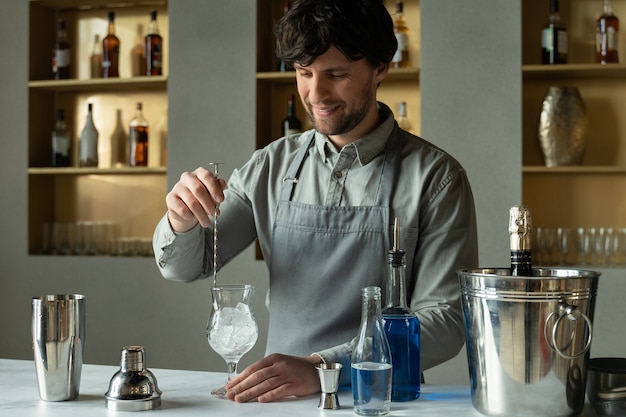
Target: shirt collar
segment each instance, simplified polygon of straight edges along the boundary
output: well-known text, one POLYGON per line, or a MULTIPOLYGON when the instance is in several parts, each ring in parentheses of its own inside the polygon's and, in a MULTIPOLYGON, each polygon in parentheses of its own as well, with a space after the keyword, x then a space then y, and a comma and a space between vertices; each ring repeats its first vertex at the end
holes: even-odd
MULTIPOLYGON (((394 115, 390 108, 381 102, 377 102, 380 119, 384 121, 370 133, 350 144, 345 146, 355 146, 357 157, 361 165, 365 165, 383 151, 394 127, 395 123, 394 115)), ((315 131, 315 145, 320 156, 325 163, 328 152, 336 152, 334 146, 330 141, 327 136, 315 131)))

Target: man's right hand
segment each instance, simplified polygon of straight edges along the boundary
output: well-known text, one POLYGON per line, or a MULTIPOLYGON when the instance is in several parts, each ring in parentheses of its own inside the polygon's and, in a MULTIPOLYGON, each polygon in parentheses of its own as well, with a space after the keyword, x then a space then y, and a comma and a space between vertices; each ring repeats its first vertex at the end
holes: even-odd
POLYGON ((190 230, 198 223, 205 228, 211 226, 211 219, 219 205, 224 199, 223 190, 227 187, 224 179, 218 179, 211 171, 201 167, 191 172, 185 172, 181 175, 180 179, 166 196, 166 204, 168 211, 168 218, 171 226, 175 232, 184 232, 190 230))

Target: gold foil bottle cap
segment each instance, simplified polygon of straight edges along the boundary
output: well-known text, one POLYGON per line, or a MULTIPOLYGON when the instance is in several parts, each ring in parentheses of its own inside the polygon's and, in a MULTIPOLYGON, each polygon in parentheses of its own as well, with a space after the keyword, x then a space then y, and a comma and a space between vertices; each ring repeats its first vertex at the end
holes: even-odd
POLYGON ((509 222, 510 246, 511 250, 531 250, 530 240, 532 225, 532 221, 530 211, 526 206, 521 205, 510 207, 509 222))

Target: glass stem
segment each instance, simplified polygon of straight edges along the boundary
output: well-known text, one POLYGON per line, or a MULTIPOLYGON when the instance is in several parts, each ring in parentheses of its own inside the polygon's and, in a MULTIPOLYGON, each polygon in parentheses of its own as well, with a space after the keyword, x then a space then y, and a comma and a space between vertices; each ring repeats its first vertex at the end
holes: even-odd
POLYGON ((228 375, 228 381, 237 376, 237 370, 238 362, 232 361, 227 361, 227 365, 228 371, 227 369, 228 375))

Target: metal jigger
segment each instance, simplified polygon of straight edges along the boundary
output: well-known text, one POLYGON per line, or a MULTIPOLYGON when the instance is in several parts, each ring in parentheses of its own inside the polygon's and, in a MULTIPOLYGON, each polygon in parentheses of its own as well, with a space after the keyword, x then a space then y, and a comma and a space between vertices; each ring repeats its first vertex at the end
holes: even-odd
POLYGON ((320 401, 318 405, 318 409, 330 409, 334 410, 340 408, 339 402, 337 396, 339 376, 342 368, 341 363, 324 363, 316 365, 316 367, 320 379, 321 389, 321 394, 320 401))

